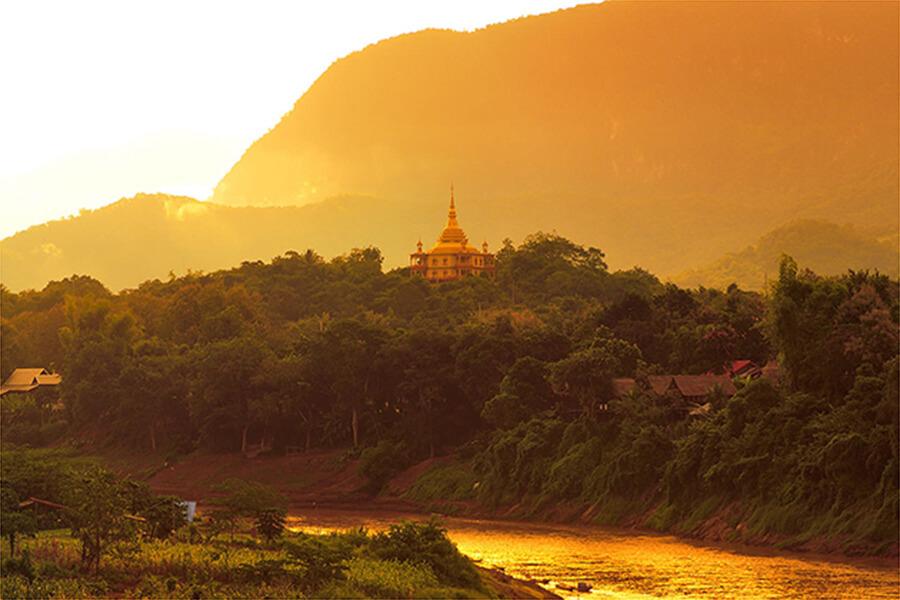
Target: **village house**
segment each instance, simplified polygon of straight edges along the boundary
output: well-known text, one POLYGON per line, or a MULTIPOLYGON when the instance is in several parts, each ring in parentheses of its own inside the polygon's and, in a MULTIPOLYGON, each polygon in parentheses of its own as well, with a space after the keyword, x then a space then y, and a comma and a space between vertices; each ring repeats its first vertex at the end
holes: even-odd
POLYGON ((736 361, 733 361, 728 365, 727 374, 732 377, 738 377, 754 379, 760 377, 762 374, 762 369, 756 364, 749 360, 740 360, 736 361))
POLYGON ((42 386, 58 386, 61 382, 61 375, 50 372, 43 368, 20 368, 14 370, 12 374, 0 386, 0 395, 4 395, 8 393, 23 393, 30 392, 42 386))
MULTIPOLYGON (((614 379, 612 393, 614 400, 620 400, 636 390, 646 395, 655 404, 669 408, 678 416, 687 416, 693 408, 706 403, 708 395, 716 389, 726 398, 730 398, 738 391, 729 375, 705 375, 651 375, 640 379, 622 378, 614 379)), ((601 401, 601 408, 609 404, 605 401, 601 401)))
MULTIPOLYGON (((15 370, 0 386, 0 396, 29 393, 39 408, 41 425, 45 424, 48 416, 47 411, 51 413, 62 413, 64 407, 59 395, 59 386, 61 382, 61 375, 54 373, 42 368, 21 368, 15 370)), ((1 419, 6 423, 7 414, 5 409, 1 419)))

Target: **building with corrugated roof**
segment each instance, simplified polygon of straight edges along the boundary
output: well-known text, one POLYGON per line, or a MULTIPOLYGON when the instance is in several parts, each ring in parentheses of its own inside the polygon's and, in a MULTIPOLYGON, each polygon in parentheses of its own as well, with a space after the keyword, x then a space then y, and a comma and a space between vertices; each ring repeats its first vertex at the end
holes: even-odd
POLYGON ((29 392, 43 386, 58 386, 61 382, 61 375, 50 372, 43 368, 20 368, 15 370, 0 387, 0 395, 17 392, 22 393, 29 392))
POLYGON ((458 280, 468 276, 481 275, 492 279, 494 275, 494 256, 488 252, 488 245, 485 240, 480 251, 469 243, 467 237, 458 223, 452 186, 447 226, 443 230, 434 246, 427 251, 423 251, 423 245, 420 239, 417 245, 417 252, 410 254, 410 274, 421 276, 432 282, 458 280))
POLYGON ((699 403, 704 402, 707 395, 717 387, 727 397, 733 396, 737 390, 731 378, 726 375, 651 375, 640 381, 623 378, 613 380, 613 392, 615 398, 621 398, 628 394, 636 385, 656 401, 669 396, 684 402, 699 403))

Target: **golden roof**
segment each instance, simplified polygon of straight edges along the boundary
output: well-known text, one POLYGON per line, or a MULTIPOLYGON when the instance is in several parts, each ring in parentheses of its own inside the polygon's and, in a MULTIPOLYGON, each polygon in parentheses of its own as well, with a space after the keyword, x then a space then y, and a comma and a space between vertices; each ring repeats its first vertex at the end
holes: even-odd
POLYGON ((450 206, 447 225, 438 238, 438 243, 431 248, 427 253, 434 254, 479 253, 479 250, 469 244, 466 236, 462 229, 458 224, 452 186, 451 188, 451 195, 450 206))

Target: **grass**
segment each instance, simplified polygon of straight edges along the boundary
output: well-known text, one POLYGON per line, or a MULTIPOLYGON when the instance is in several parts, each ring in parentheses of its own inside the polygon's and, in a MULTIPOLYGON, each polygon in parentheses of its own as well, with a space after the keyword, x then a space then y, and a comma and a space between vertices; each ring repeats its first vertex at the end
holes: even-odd
POLYGON ((476 494, 478 480, 475 474, 460 462, 452 462, 435 465, 423 473, 409 488, 403 495, 404 498, 417 501, 446 500, 464 501, 473 499, 476 494))
POLYGON ((659 531, 667 531, 678 521, 679 512, 676 507, 667 501, 663 501, 645 521, 644 526, 659 531))
POLYGON ((593 518, 593 523, 604 525, 617 525, 623 517, 634 511, 634 501, 621 496, 609 494, 597 504, 598 510, 596 514, 593 518))
POLYGON ((427 564, 377 559, 367 551, 372 537, 363 529, 318 536, 301 533, 285 535, 283 540, 268 545, 250 535, 248 523, 232 541, 223 536, 203 543, 188 543, 180 532, 166 540, 133 539, 120 541, 110 546, 97 573, 85 571, 81 564, 81 543, 67 530, 42 531, 36 537, 19 540, 17 557, 10 556, 8 543, 0 544, 0 598, 263 598, 417 598, 421 597, 474 598, 486 597, 485 591, 453 587, 440 580, 427 564), (312 539, 317 540, 315 548, 344 548, 348 554, 334 574, 324 578, 310 574, 320 560, 314 556, 291 554, 291 547, 312 539))
POLYGON ((700 503, 678 526, 679 530, 683 532, 689 531, 702 521, 712 516, 722 503, 718 498, 713 496, 700 503))
POLYGON ((793 505, 778 505, 768 504, 756 508, 748 518, 747 527, 750 534, 755 535, 760 535, 768 533, 773 533, 785 535, 798 535, 806 529, 808 519, 806 511, 793 505))
POLYGON ((438 588, 440 584, 434 574, 428 567, 401 562, 380 560, 372 558, 356 557, 349 562, 348 582, 352 587, 364 593, 367 597, 390 598, 412 598, 417 591, 438 588))

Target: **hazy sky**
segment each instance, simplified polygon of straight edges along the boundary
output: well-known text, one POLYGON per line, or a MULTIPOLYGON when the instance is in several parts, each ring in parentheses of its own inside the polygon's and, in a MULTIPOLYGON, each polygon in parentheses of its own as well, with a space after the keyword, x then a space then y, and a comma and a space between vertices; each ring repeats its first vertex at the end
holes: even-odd
POLYGON ((252 142, 278 123, 280 118, 332 62, 379 40, 430 27, 471 30, 525 15, 548 12, 577 4, 566 0, 441 1, 217 1, 64 1, 16 0, 0 3, 0 209, 0 238, 30 226, 77 213, 80 208, 96 208, 139 192, 184 194, 203 200, 252 142))

